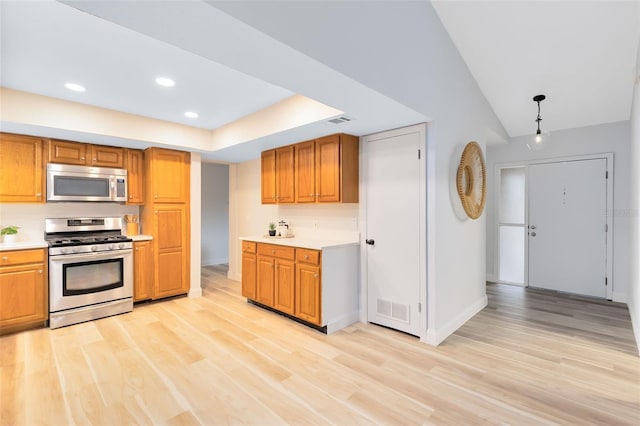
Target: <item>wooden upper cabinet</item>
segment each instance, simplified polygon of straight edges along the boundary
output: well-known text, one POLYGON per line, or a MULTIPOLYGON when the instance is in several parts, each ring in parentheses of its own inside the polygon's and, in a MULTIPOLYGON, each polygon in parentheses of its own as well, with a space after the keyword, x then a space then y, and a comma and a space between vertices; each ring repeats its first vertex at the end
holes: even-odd
POLYGON ((295 151, 295 203, 312 203, 316 201, 315 184, 315 141, 309 141, 294 145, 295 151))
POLYGON ((44 201, 44 193, 43 152, 44 140, 36 137, 0 133, 0 202, 7 203, 40 203, 44 201))
POLYGON ((49 152, 48 161, 54 163, 72 164, 81 165, 88 165, 88 158, 91 152, 90 145, 83 143, 66 141, 51 139, 49 143, 49 152))
POLYGON ((190 155, 188 152, 178 151, 160 148, 150 148, 145 151, 145 172, 147 184, 145 190, 147 194, 146 198, 153 202, 164 203, 189 203, 190 181, 190 155))
POLYGON ((124 148, 98 145, 91 145, 91 150, 90 161, 87 165, 98 167, 123 168, 125 160, 124 155, 125 151, 124 148))
POLYGON ((128 195, 127 204, 144 204, 144 191, 143 193, 144 184, 143 163, 144 165, 143 151, 132 149, 125 149, 125 167, 127 170, 127 181, 128 189, 127 187, 128 195))
POLYGON ((276 150, 270 150, 261 152, 261 199, 263 204, 273 204, 277 202, 276 195, 276 150))
POLYGON ((294 180, 294 146, 288 146, 276 149, 276 194, 278 203, 294 203, 295 199, 294 180))
POLYGON ((124 148, 88 144, 79 142, 75 142, 51 139, 49 145, 49 150, 48 161, 54 163, 81 165, 100 167, 119 168, 124 168, 124 148))
POLYGON ((314 140, 271 150, 262 153, 262 203, 357 203, 359 199, 359 139, 355 136, 343 134, 335 134, 314 140))

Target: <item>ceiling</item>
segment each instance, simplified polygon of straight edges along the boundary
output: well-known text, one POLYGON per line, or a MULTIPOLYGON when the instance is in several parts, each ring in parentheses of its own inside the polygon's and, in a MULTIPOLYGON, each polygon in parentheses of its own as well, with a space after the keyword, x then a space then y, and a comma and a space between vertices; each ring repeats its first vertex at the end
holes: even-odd
MULTIPOLYGON (((295 95, 302 95, 333 108, 354 121, 337 125, 312 117, 291 127, 274 128, 262 135, 202 151, 204 160, 241 161, 258 157, 261 150, 338 131, 361 135, 430 120, 425 116, 327 66, 298 45, 295 50, 272 33, 266 34, 253 15, 253 24, 229 3, 192 1, 184 2, 128 1, 45 1, 31 2, 0 1, 1 25, 0 86, 211 130, 213 140, 218 129, 242 123, 248 115, 267 110, 295 95), (153 80, 160 75, 176 80, 174 88, 159 87, 153 80), (66 82, 80 83, 88 89, 81 94, 63 88, 66 82), (184 117, 185 110, 199 113, 198 119, 184 117)), ((435 1, 433 6, 493 109, 510 137, 534 133, 536 109, 531 97, 541 92, 548 96, 542 105, 543 130, 555 130, 629 119, 640 14, 639 2, 435 1)), ((287 5, 277 1, 274 5, 286 13, 287 5)), ((369 2, 358 2, 364 16, 369 2)))

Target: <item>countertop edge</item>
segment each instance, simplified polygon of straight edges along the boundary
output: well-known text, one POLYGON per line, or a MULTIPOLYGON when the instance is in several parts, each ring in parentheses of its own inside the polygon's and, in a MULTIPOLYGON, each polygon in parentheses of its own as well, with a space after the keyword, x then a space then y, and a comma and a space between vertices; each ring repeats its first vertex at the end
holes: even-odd
POLYGON ((133 242, 144 241, 148 241, 153 240, 153 237, 151 235, 139 234, 140 235, 129 236, 129 238, 131 238, 133 242))
POLYGON ((48 244, 43 240, 41 241, 21 241, 13 243, 0 243, 0 252, 3 251, 22 250, 44 248, 48 248, 48 244))
POLYGON ((359 245, 359 241, 349 240, 342 241, 334 240, 323 240, 307 238, 300 238, 296 237, 290 238, 282 238, 248 236, 238 238, 243 241, 247 241, 293 247, 304 248, 319 250, 324 250, 355 245, 359 245))

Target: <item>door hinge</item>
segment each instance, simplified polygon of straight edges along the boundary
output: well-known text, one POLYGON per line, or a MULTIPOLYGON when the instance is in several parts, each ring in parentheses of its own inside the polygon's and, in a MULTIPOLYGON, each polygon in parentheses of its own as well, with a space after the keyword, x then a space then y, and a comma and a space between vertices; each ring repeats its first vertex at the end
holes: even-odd
POLYGON ((605 277, 605 286, 608 286, 608 279, 609 278, 605 277))
POLYGON ((418 302, 418 311, 420 314, 421 310, 421 304, 422 303, 418 302))
POLYGON ((605 232, 608 232, 608 224, 605 224, 605 232))
POLYGON ((421 151, 422 150, 418 149, 418 159, 421 159, 421 151))
POLYGON ((608 179, 609 174, 607 170, 605 173, 605 179, 608 179))

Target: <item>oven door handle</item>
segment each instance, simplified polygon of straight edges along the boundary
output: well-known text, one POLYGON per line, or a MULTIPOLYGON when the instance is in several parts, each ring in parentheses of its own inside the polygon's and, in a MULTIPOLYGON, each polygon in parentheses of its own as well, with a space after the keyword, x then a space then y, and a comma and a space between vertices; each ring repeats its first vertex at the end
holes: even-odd
POLYGON ((121 257, 132 254, 133 250, 131 249, 126 249, 122 250, 105 252, 96 252, 86 253, 74 255, 63 255, 51 256, 49 257, 50 261, 68 263, 71 261, 80 260, 94 260, 113 259, 121 257))

